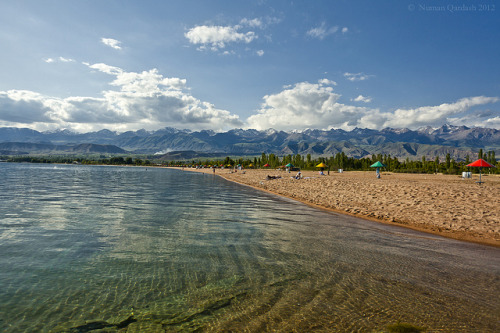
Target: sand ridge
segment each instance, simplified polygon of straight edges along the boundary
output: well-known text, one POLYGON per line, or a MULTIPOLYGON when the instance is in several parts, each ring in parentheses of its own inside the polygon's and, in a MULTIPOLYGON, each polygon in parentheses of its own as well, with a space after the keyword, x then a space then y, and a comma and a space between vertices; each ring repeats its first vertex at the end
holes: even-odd
MULTIPOLYGON (((293 179, 297 172, 290 172, 275 170, 249 169, 235 172, 229 169, 216 169, 215 174, 226 179, 301 201, 314 206, 385 223, 390 223, 457 239, 471 241, 500 247, 500 175, 483 175, 484 185, 475 184, 479 176, 474 174, 472 179, 463 179, 458 175, 382 173, 381 179, 377 179, 374 172, 360 172, 356 171, 339 173, 330 171, 330 175, 321 176, 318 172, 302 171, 302 179, 293 179), (268 179, 268 175, 277 179, 268 179)), ((212 169, 185 169, 184 170, 214 174, 212 169)))

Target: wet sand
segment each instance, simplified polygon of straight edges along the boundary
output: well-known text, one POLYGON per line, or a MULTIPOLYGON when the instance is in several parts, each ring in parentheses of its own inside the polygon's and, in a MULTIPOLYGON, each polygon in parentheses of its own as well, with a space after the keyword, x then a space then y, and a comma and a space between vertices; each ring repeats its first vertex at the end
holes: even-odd
MULTIPOLYGON (((452 238, 500 247, 500 175, 483 175, 484 184, 478 186, 479 175, 474 174, 472 179, 464 179, 456 175, 441 175, 382 173, 381 178, 377 179, 374 172, 330 172, 330 175, 320 176, 318 172, 302 171, 303 179, 293 179, 297 173, 275 170, 248 169, 235 172, 228 169, 216 169, 215 174, 229 180, 297 200, 316 207, 385 223, 393 224, 452 238), (268 179, 268 175, 277 179, 268 179)), ((185 169, 185 171, 194 171, 214 174, 212 169, 185 169)))

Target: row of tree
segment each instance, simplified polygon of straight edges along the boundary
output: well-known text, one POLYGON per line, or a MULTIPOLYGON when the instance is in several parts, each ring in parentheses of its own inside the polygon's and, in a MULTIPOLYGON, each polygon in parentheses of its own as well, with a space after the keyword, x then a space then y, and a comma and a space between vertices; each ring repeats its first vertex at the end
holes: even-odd
MULTIPOLYGON (((227 157, 222 160, 218 159, 194 160, 190 162, 182 161, 172 161, 168 162, 129 157, 118 156, 107 158, 74 158, 53 156, 49 157, 34 157, 26 156, 12 157, 6 160, 13 162, 52 163, 66 163, 116 165, 125 165, 148 166, 155 165, 178 166, 194 165, 203 166, 232 167, 241 166, 245 168, 263 168, 267 165, 271 168, 279 168, 291 163, 294 167, 306 170, 316 170, 319 163, 325 163, 329 170, 343 169, 347 171, 352 170, 371 170, 370 166, 378 160, 386 165, 385 170, 393 172, 418 173, 434 173, 459 174, 463 171, 476 171, 466 165, 472 162, 468 155, 464 161, 456 162, 448 153, 443 161, 437 156, 432 161, 423 156, 420 160, 412 160, 408 158, 403 161, 385 154, 372 155, 371 158, 365 158, 357 159, 353 157, 348 157, 343 151, 328 158, 324 157, 314 158, 309 154, 305 156, 299 154, 280 157, 273 154, 262 153, 260 157, 248 158, 238 158, 234 159, 227 157)), ((500 173, 500 163, 497 163, 494 150, 483 154, 482 148, 476 157, 484 159, 496 167, 488 172, 494 173, 500 173)))
POLYGON ((148 166, 154 165, 154 163, 149 160, 144 160, 139 158, 125 157, 97 158, 87 158, 79 157, 75 158, 60 156, 46 156, 42 157, 34 156, 16 156, 12 157, 4 158, 8 162, 16 162, 20 163, 24 162, 33 163, 50 163, 73 164, 105 165, 125 165, 148 166))
MULTIPOLYGON (((379 161, 386 165, 385 170, 393 172, 420 173, 434 173, 459 174, 463 171, 475 171, 466 165, 472 162, 468 155, 464 161, 456 162, 448 153, 443 161, 438 156, 432 160, 428 160, 425 156, 420 160, 415 161, 408 158, 402 161, 395 157, 385 154, 372 155, 372 158, 365 158, 357 159, 353 157, 348 157, 343 151, 329 158, 321 157, 313 159, 310 154, 303 156, 299 154, 293 155, 287 155, 280 158, 274 154, 268 154, 263 153, 261 157, 232 159, 228 156, 223 160, 192 160, 188 165, 215 166, 234 167, 240 165, 244 168, 263 168, 266 164, 271 168, 276 168, 283 167, 290 163, 295 167, 305 170, 316 170, 319 163, 325 163, 330 170, 342 169, 347 171, 352 170, 371 170, 370 166, 377 161, 379 161)), ((498 166, 490 171, 496 173, 500 173, 500 165, 495 158, 495 154, 492 150, 486 154, 480 151, 477 158, 483 158, 493 165, 498 166)), ((186 165, 186 161, 171 161, 166 165, 186 165)))

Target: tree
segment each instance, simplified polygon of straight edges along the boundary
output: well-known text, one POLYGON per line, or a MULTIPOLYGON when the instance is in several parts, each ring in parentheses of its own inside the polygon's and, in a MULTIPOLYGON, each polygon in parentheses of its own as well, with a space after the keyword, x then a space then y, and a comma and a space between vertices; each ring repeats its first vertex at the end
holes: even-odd
POLYGON ((110 164, 121 165, 125 164, 125 161, 123 157, 112 157, 110 160, 110 164))
POLYGON ((483 150, 482 147, 479 151, 478 155, 478 159, 482 159, 483 157, 483 150))
POLYGON ((437 174, 438 172, 440 161, 438 156, 436 156, 435 159, 434 164, 434 168, 436 171, 437 174))
POLYGON ((261 158, 261 162, 263 165, 267 163, 268 163, 268 159, 265 153, 262 153, 261 158))
POLYGON ((446 158, 446 169, 450 169, 451 163, 451 158, 449 153, 447 153, 446 158))
POLYGON ((225 166, 229 165, 233 166, 234 165, 234 161, 231 159, 229 158, 231 157, 226 157, 223 163, 225 166))

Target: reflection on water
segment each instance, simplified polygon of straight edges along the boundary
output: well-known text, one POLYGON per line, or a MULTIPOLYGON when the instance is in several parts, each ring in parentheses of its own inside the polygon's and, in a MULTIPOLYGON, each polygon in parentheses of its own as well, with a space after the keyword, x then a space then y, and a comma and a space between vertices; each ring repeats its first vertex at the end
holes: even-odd
POLYGON ((97 330, 139 332, 215 331, 284 332, 337 331, 383 331, 387 325, 402 321, 440 331, 459 332, 494 332, 499 326, 500 300, 500 251, 494 248, 459 242, 317 210, 298 203, 227 182, 215 176, 164 169, 10 164, 2 163, 0 169, 0 332, 91 332, 97 330))

